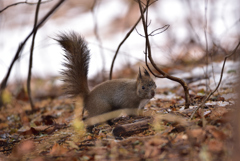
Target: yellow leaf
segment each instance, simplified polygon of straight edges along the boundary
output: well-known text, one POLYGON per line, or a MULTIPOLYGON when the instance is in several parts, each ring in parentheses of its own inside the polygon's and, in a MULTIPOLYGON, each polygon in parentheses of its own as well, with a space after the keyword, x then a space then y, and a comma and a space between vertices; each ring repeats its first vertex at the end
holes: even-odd
POLYGON ((84 124, 82 120, 76 118, 76 119, 73 120, 72 124, 75 130, 77 131, 81 131, 85 130, 84 124))
POLYGON ((74 149, 78 149, 79 147, 74 143, 76 142, 70 141, 66 141, 66 143, 68 143, 70 147, 72 147, 74 149))
POLYGON ((9 103, 12 101, 12 97, 11 93, 7 90, 4 90, 2 95, 2 99, 4 104, 9 103))

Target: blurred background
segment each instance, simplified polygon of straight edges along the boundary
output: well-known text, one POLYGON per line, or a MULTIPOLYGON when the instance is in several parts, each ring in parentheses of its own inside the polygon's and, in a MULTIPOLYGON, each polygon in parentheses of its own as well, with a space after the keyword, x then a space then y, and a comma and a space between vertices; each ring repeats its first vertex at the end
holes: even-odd
MULTIPOLYGON (((150 32, 165 25, 170 25, 169 29, 160 34, 150 37, 153 57, 157 64, 161 67, 171 66, 183 63, 187 65, 205 61, 206 45, 212 58, 223 58, 228 52, 233 50, 240 38, 240 0, 197 0, 193 1, 189 0, 158 0, 149 7, 149 26, 148 31, 150 32)), ((33 64, 32 73, 33 77, 44 78, 51 76, 58 76, 62 68, 63 56, 63 51, 57 43, 53 40, 59 33, 64 32, 74 31, 84 36, 89 45, 91 52, 91 57, 89 74, 90 78, 94 77, 97 73, 102 73, 108 77, 112 60, 118 46, 128 32, 136 22, 140 15, 138 3, 133 0, 76 0, 66 0, 60 7, 37 32, 33 57, 33 64)), ((33 27, 36 6, 37 0, 27 1, 27 3, 19 4, 0 12, 0 76, 1 82, 4 77, 20 43, 24 40, 31 31, 33 27)), ((133 66, 138 63, 144 63, 144 57, 145 39, 137 33, 144 34, 142 24, 139 24, 122 46, 119 53, 114 66, 113 75, 116 75, 115 71, 127 66, 137 71, 139 65, 133 66)), ((23 80, 27 79, 31 40, 30 38, 19 58, 14 65, 13 70, 10 76, 10 81, 23 80)), ((57 0, 44 0, 40 7, 39 20, 59 1, 57 0)), ((14 3, 21 2, 25 2, 20 0, 0 0, 0 10, 14 3)))

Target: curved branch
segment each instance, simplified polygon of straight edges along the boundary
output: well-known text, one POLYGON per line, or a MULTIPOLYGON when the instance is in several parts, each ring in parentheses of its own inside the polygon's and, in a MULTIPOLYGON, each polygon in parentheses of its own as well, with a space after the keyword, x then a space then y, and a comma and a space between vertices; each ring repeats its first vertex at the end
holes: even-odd
MULTIPOLYGON (((205 0, 205 14, 204 19, 205 19, 204 34, 205 39, 206 51, 206 76, 204 77, 208 78, 208 71, 209 59, 209 55, 208 40, 207 34, 208 22, 207 18, 208 4, 208 0, 205 0)), ((206 79, 206 91, 208 91, 209 87, 209 81, 210 80, 206 79)))
POLYGON ((135 29, 138 35, 145 38, 145 36, 139 33, 136 27, 135 29))
POLYGON ((203 104, 204 106, 206 102, 212 95, 213 94, 216 92, 220 85, 222 80, 224 69, 227 58, 228 58, 234 54, 235 54, 237 50, 240 45, 240 40, 232 53, 226 56, 225 56, 221 72, 220 80, 219 80, 218 84, 215 89, 211 92, 209 94, 200 105, 196 108, 192 114, 191 114, 190 118, 191 120, 198 109, 203 107, 203 104))
POLYGON ((171 25, 164 25, 163 27, 156 29, 149 34, 149 36, 154 36, 161 33, 165 32, 170 26, 171 25), (159 30, 163 29, 164 30, 160 31, 159 30), (158 30, 160 32, 157 32, 158 30), (155 33, 156 32, 158 33, 155 33))
MULTIPOLYGON (((35 41, 35 38, 37 31, 36 29, 33 34, 32 41, 31 49, 30 50, 29 65, 28 75, 27 82, 27 90, 28 94, 31 107, 32 111, 34 110, 34 105, 31 94, 30 82, 31 80, 31 73, 32 65, 33 53, 35 41)), ((38 15, 41 2, 41 0, 39 0, 36 8, 35 17, 34 24, 33 28, 35 28, 37 24, 38 19, 38 15)))
POLYGON ((34 29, 33 27, 33 29, 30 33, 25 39, 23 42, 21 42, 15 55, 10 65, 10 66, 6 75, 2 81, 0 87, 0 108, 2 104, 2 99, 1 101, 2 95, 2 91, 6 88, 7 82, 11 72, 13 66, 15 62, 19 57, 22 50, 24 46, 27 41, 35 31, 43 25, 43 24, 52 14, 65 0, 60 0, 44 17, 34 29))
MULTIPOLYGON (((112 73, 115 61, 118 53, 120 49, 123 44, 131 34, 132 32, 136 27, 141 19, 141 16, 140 16, 136 23, 134 25, 131 29, 126 35, 124 39, 122 40, 117 49, 113 58, 110 70, 109 79, 110 81, 112 78, 112 73)), ((146 7, 143 11, 144 13, 146 11, 146 7)))
MULTIPOLYGON (((148 58, 155 69, 163 76, 159 77, 160 78, 164 77, 177 82, 181 84, 183 86, 185 94, 185 107, 188 108, 189 108, 190 102, 189 89, 186 82, 181 79, 167 74, 159 68, 157 66, 152 58, 151 49, 149 38, 148 34, 147 27, 144 16, 144 12, 143 14, 141 3, 140 0, 138 0, 140 10, 141 14, 141 17, 143 25, 146 41, 146 48, 147 48, 146 52, 148 56, 148 58)), ((148 8, 148 7, 149 6, 145 7, 148 8)))
MULTIPOLYGON (((120 44, 119 45, 116 52, 115 53, 114 58, 113 58, 110 70, 109 79, 110 81, 112 78, 112 74, 113 68, 115 61, 115 60, 120 49, 120 48, 126 40, 130 35, 132 32, 136 27, 141 19, 141 15, 135 24, 127 34, 120 44)), ((155 0, 153 1, 149 4, 148 5, 149 6, 156 2, 158 0, 155 0)), ((147 8, 144 8, 143 11, 144 14, 147 8)), ((146 6, 147 5, 143 3, 143 2, 139 2, 143 4, 142 5, 146 6)), ((136 1, 138 0, 134 0, 136 1)))
MULTIPOLYGON (((10 5, 7 6, 1 10, 0 9, 0 13, 11 7, 21 4, 25 4, 32 5, 39 4, 37 3, 31 3, 27 2, 27 0, 24 2, 20 2, 14 3, 10 5)), ((52 1, 53 0, 49 0, 47 1, 41 2, 42 4, 45 3, 52 1)))

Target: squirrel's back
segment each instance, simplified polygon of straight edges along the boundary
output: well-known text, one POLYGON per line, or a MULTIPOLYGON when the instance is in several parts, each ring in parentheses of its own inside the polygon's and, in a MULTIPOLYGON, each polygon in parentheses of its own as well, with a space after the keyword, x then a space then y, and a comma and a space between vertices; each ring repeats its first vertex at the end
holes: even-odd
POLYGON ((85 107, 88 112, 89 116, 90 117, 108 112, 120 109, 135 108, 139 107, 135 105, 140 103, 142 99, 138 97, 136 92, 137 88, 136 84, 136 80, 126 79, 116 79, 114 80, 109 80, 102 83, 93 88, 85 102, 85 107))
POLYGON ((81 36, 79 36, 73 32, 69 34, 61 34, 59 35, 57 40, 63 48, 65 52, 65 61, 63 65, 66 67, 63 71, 62 69, 63 80, 66 84, 65 89, 66 93, 72 95, 70 96, 75 96, 80 95, 86 98, 89 92, 88 83, 87 79, 90 56, 89 50, 85 41, 81 36))

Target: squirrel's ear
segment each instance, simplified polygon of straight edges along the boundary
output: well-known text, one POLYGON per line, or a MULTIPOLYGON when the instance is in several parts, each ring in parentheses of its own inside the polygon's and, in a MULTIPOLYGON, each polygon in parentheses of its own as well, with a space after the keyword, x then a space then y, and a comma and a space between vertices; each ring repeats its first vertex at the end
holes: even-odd
POLYGON ((139 71, 138 78, 142 78, 140 67, 139 66, 139 71))
POLYGON ((146 76, 150 76, 150 75, 147 70, 143 67, 145 69, 144 73, 146 76))

